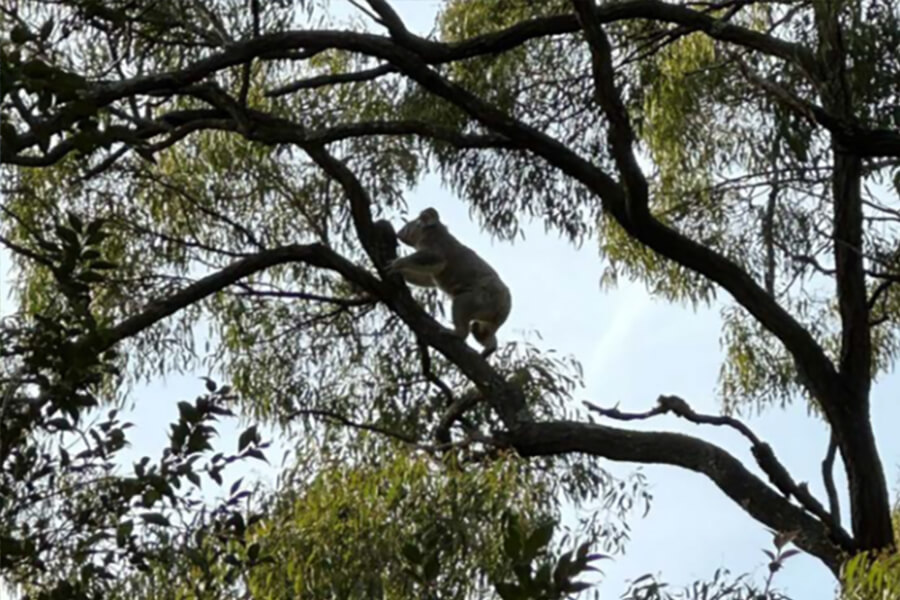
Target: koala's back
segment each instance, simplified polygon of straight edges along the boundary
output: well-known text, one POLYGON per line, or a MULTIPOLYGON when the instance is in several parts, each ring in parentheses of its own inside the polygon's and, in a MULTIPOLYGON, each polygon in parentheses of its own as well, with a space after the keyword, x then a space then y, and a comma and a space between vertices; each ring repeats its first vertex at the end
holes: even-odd
POLYGON ((505 291, 506 287, 502 282, 495 270, 474 251, 457 240, 443 227, 439 235, 434 235, 423 244, 421 249, 434 251, 441 254, 446 260, 446 267, 434 276, 435 281, 441 289, 452 296, 474 289, 490 289, 496 287, 505 291))

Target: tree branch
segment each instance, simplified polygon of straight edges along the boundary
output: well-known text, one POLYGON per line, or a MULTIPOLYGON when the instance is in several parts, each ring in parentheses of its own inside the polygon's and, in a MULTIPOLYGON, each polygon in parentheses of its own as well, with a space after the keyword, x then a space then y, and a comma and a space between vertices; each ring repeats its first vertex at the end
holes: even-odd
POLYGON ((617 167, 623 178, 629 218, 633 220, 644 219, 649 215, 649 194, 647 181, 636 159, 633 149, 635 136, 625 107, 615 83, 615 76, 612 60, 612 51, 608 38, 599 23, 596 13, 597 7, 593 0, 572 0, 589 46, 594 84, 595 98, 609 122, 609 140, 613 157, 617 167))
POLYGON ((833 114, 821 106, 798 97, 783 87, 757 74, 739 58, 737 62, 742 73, 752 83, 769 94, 784 106, 803 118, 826 129, 845 150, 859 157, 866 158, 888 156, 900 157, 900 132, 886 129, 873 129, 865 127, 852 118, 842 118, 833 114))
MULTIPOLYGON (((841 452, 849 486, 851 526, 860 548, 875 550, 892 547, 895 543, 888 490, 871 423, 869 402, 873 353, 863 252, 862 161, 859 156, 852 155, 836 136, 832 136, 831 147, 834 165, 832 173, 833 229, 837 295, 841 324, 841 342, 839 371, 844 390, 839 419, 829 418, 841 452)), ((848 59, 844 46, 839 2, 824 1, 813 4, 819 44, 818 51, 821 62, 830 68, 822 73, 820 92, 825 109, 847 121, 853 121, 856 110, 847 77, 848 59)))
POLYGON ((770 445, 764 442, 745 424, 739 420, 729 416, 719 415, 706 415, 695 412, 684 399, 673 395, 661 395, 655 408, 644 413, 622 413, 615 409, 604 409, 588 402, 584 404, 593 411, 608 417, 625 420, 644 419, 661 414, 672 413, 693 423, 732 427, 751 442, 751 451, 757 463, 775 487, 787 497, 794 496, 803 507, 829 527, 832 538, 843 547, 852 547, 853 541, 849 534, 842 529, 839 523, 809 491, 807 485, 796 483, 786 468, 776 457, 770 445))
MULTIPOLYGON (((307 50, 334 47, 365 53, 389 62, 432 93, 452 103, 498 134, 543 158, 549 163, 585 185, 602 199, 604 207, 631 236, 659 254, 705 276, 726 290, 762 324, 779 338, 793 356, 811 391, 820 401, 831 423, 837 422, 843 384, 825 353, 812 336, 739 266, 725 257, 669 228, 652 217, 633 219, 623 188, 611 177, 555 139, 507 115, 434 72, 422 58, 381 37, 364 34, 319 31, 272 34, 237 44, 225 52, 205 59, 182 71, 125 81, 94 92, 95 101, 110 101, 124 94, 182 88, 214 71, 276 48, 303 46, 307 50)), ((452 343, 435 334, 428 342, 451 359, 484 391, 491 387, 496 393, 486 393, 508 425, 515 422, 524 407, 524 401, 510 390, 486 364, 479 364, 457 352, 464 344, 451 350, 452 343), (504 398, 512 403, 504 406, 504 398)), ((245 135, 265 143, 295 143, 308 148, 310 144, 296 124, 290 129, 284 129, 285 120, 270 119, 264 128, 254 117, 254 127, 245 135)), ((313 157, 346 187, 356 194, 366 193, 348 178, 346 171, 313 148, 313 157)), ((366 247, 371 217, 365 208, 361 214, 359 204, 354 207, 354 218, 366 247)), ((413 330, 423 315, 410 314, 412 299, 388 295, 398 306, 403 304, 413 330)))
POLYGON ((830 538, 828 527, 777 493, 749 471, 733 456, 719 447, 699 439, 677 433, 629 431, 600 425, 563 421, 524 424, 515 434, 495 435, 502 442, 508 442, 523 456, 548 456, 577 452, 618 461, 674 465, 706 475, 724 493, 755 519, 778 531, 800 530, 795 544, 821 560, 835 573, 839 570, 841 550, 830 538))
POLYGON ((337 271, 344 275, 349 275, 358 282, 362 282, 368 287, 377 289, 381 287, 381 283, 364 270, 354 265, 327 247, 320 244, 299 245, 295 244, 258 252, 238 260, 212 274, 200 279, 168 297, 152 301, 141 311, 104 331, 102 338, 97 344, 91 343, 91 349, 97 352, 105 351, 117 343, 138 334, 178 311, 200 301, 248 276, 274 266, 294 262, 301 262, 337 271))
MULTIPOLYGON (((98 111, 117 100, 136 95, 164 91, 171 92, 199 82, 218 71, 251 61, 255 58, 306 58, 329 48, 338 48, 380 56, 374 47, 392 43, 390 39, 380 36, 342 31, 319 30, 272 33, 229 44, 226 50, 202 59, 183 69, 90 86, 81 91, 80 101, 98 111)), ((799 65, 808 71, 816 71, 815 57, 804 47, 722 21, 704 13, 654 0, 632 0, 599 6, 595 12, 597 22, 606 23, 629 19, 646 19, 672 23, 702 31, 716 39, 737 44, 799 65)), ((572 15, 548 17, 524 22, 500 31, 452 44, 439 43, 415 36, 405 29, 388 5, 384 13, 385 2, 380 1, 373 4, 382 16, 398 44, 405 48, 413 48, 425 64, 437 64, 505 51, 538 37, 580 30, 578 20, 572 15)), ((38 144, 41 138, 31 132, 4 141, 1 162, 12 162, 22 150, 38 144)), ((41 123, 41 129, 48 134, 58 134, 74 124, 82 115, 63 110, 41 123)), ((34 163, 35 157, 17 157, 24 164, 34 163)))

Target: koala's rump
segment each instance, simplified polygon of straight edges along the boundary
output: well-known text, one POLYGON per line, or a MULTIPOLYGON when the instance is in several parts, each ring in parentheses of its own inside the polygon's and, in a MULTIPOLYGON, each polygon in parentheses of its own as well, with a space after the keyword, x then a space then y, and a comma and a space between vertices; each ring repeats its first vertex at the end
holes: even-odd
POLYGON ((473 320, 491 324, 491 329, 495 330, 505 322, 511 310, 511 295, 509 289, 497 278, 487 282, 477 288, 479 310, 472 315, 473 320))
POLYGON ((496 272, 472 250, 460 244, 458 248, 444 254, 446 262, 444 268, 434 275, 435 283, 444 291, 452 296, 456 296, 471 291, 495 287, 494 282, 502 284, 496 272))
POLYGON ((434 276, 435 282, 444 292, 454 298, 465 295, 467 304, 475 309, 471 316, 472 320, 481 321, 492 324, 495 329, 505 321, 511 309, 511 295, 509 290, 492 268, 476 254, 467 248, 463 248, 468 256, 448 260, 448 267, 434 276))

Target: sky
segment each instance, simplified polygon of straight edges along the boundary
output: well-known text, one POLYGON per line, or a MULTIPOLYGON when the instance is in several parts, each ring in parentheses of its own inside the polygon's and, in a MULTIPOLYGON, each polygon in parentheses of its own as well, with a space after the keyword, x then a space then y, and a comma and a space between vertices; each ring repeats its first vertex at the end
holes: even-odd
MULTIPOLYGON (((604 406, 619 405, 622 410, 641 411, 651 408, 660 394, 675 394, 685 398, 697 412, 720 413, 715 391, 721 362, 719 305, 698 309, 653 299, 642 285, 624 281, 614 290, 601 289, 599 282, 603 266, 595 243, 589 242, 579 249, 535 223, 525 228, 525 239, 512 243, 493 240, 469 218, 468 207, 431 177, 423 181, 408 197, 411 215, 428 206, 436 207, 453 234, 491 263, 512 291, 514 309, 499 333, 500 341, 526 339, 544 348, 575 356, 584 365, 585 387, 576 397, 604 406), (532 332, 539 331, 543 339, 537 341, 532 332)), ((630 521, 632 538, 624 555, 603 563, 604 575, 600 590, 605 597, 618 596, 630 581, 650 571, 674 586, 709 579, 717 568, 726 567, 737 573, 752 572, 760 582, 766 575, 766 558, 762 551, 771 547, 771 535, 702 475, 669 466, 603 463, 614 473, 624 476, 639 467, 648 477, 654 499, 648 516, 635 515, 630 521)), ((828 443, 825 425, 808 415, 804 406, 797 405, 744 419, 761 439, 769 443, 797 481, 809 481, 811 492, 824 501, 819 467, 828 443)), ((139 426, 132 430, 131 456, 158 456, 167 438, 167 424, 177 417, 177 401, 195 398, 203 389, 197 374, 168 376, 136 389, 129 418, 139 426)), ((891 489, 897 489, 900 440, 890 429, 900 418, 896 394, 900 378, 893 373, 874 385, 871 408, 878 444, 891 489)), ((783 590, 796 599, 833 597, 835 583, 830 573, 817 559, 802 554, 791 558, 774 581, 783 590)), ((759 475, 745 439, 729 429, 696 426, 671 417, 660 417, 647 422, 607 423, 624 427, 684 432, 721 445, 759 475)), ((429 32, 438 1, 408 0, 394 4, 410 28, 421 33, 429 32)), ((12 312, 8 286, 9 256, 0 252, 0 315, 12 312)), ((232 479, 245 473, 272 483, 274 470, 256 464, 230 472, 232 479)), ((222 431, 223 444, 236 443, 238 427, 222 431)), ((845 489, 841 468, 836 468, 838 488, 845 489)), ((276 467, 280 461, 280 452, 268 455, 276 467)), ((720 293, 720 302, 727 304, 731 300, 720 293)), ((841 506, 847 514, 845 497, 841 506)))

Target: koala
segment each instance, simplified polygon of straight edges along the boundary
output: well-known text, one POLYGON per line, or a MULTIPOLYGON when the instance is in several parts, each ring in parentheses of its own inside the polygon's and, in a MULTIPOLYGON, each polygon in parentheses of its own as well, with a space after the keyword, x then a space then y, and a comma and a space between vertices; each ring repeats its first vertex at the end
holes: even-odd
POLYGON ((496 331, 506 321, 511 309, 511 294, 494 269, 471 249, 459 242, 441 222, 437 211, 433 208, 427 208, 415 219, 405 224, 397 234, 400 241, 417 251, 409 255, 392 260, 387 267, 387 274, 400 273, 409 284, 425 287, 438 287, 452 298, 452 316, 455 334, 464 339, 471 333, 483 348, 482 355, 488 357, 497 347, 496 331))

